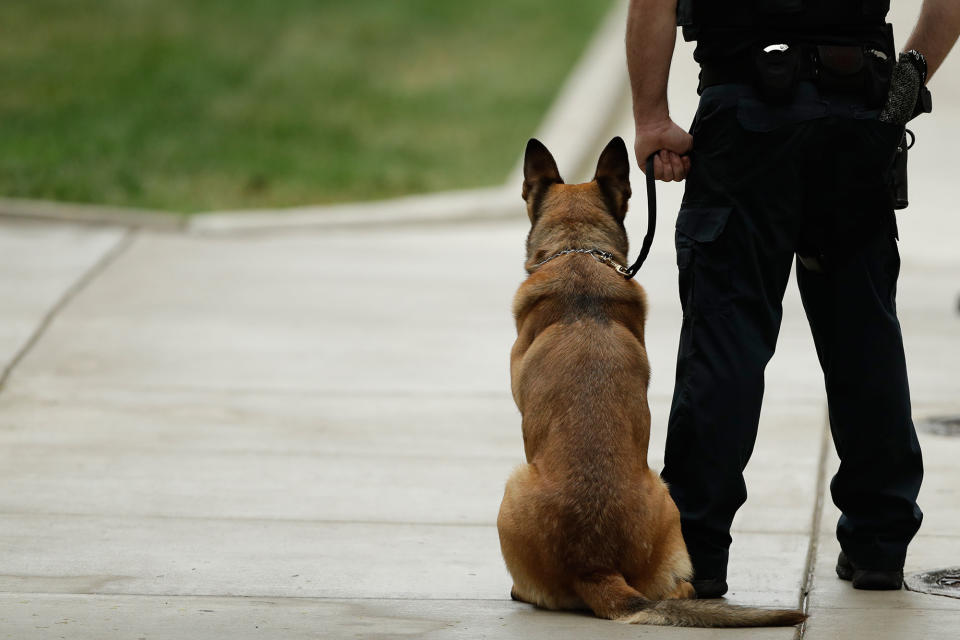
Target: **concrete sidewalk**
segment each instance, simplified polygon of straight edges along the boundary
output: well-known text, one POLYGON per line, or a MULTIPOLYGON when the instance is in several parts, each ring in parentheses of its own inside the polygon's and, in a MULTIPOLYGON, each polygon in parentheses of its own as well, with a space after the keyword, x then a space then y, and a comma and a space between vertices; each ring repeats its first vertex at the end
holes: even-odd
MULTIPOLYGON (((626 627, 580 615, 542 612, 511 602, 494 523, 505 478, 522 457, 519 418, 509 394, 507 357, 514 335, 508 303, 522 275, 525 219, 519 199, 515 222, 233 237, 207 237, 50 225, 4 224, 0 235, 3 363, 13 367, 0 396, 0 638, 393 638, 634 637, 659 634, 705 639, 730 632, 626 627)), ((809 638, 908 638, 935 631, 949 638, 960 619, 960 600, 909 593, 860 594, 832 576, 834 511, 817 489, 835 464, 825 444, 825 409, 819 370, 794 286, 790 286, 778 353, 769 367, 760 438, 748 472, 749 500, 735 522, 730 601, 796 607, 809 571, 813 571, 809 638)), ((960 320, 955 311, 960 258, 930 250, 950 214, 925 205, 902 216, 904 265, 899 296, 917 415, 960 413, 960 320)), ((668 221, 640 278, 649 293, 651 310, 647 339, 653 367, 651 464, 660 466, 680 317, 668 221)), ((958 439, 922 434, 928 470, 922 501, 928 517, 907 563, 910 571, 958 564, 958 439)), ((663 217, 676 208, 679 188, 661 187, 663 217)), ((737 632, 756 638, 791 638, 794 628, 737 632)), ((638 239, 644 218, 635 214, 628 228, 638 239)))

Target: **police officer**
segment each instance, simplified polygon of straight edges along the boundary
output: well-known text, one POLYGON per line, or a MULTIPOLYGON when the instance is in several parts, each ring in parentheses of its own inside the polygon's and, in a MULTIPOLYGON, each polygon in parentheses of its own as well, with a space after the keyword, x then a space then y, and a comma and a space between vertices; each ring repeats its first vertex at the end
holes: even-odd
POLYGON ((831 483, 832 498, 842 513, 836 532, 842 549, 836 571, 859 589, 900 589, 906 549, 923 519, 916 501, 922 478, 921 452, 912 421, 902 337, 894 306, 899 259, 889 172, 907 119, 918 111, 918 90, 940 66, 960 32, 960 1, 925 0, 917 25, 898 61, 887 19, 888 0, 631 0, 627 28, 627 51, 636 128, 635 153, 641 164, 653 152, 656 179, 687 182, 676 226, 676 243, 683 319, 663 475, 681 512, 683 532, 695 570, 694 583, 699 598, 725 594, 731 521, 747 496, 742 474, 755 442, 764 385, 764 369, 774 350, 782 313, 782 298, 795 255, 799 288, 825 378, 832 435, 841 463, 831 483), (687 40, 697 40, 694 57, 700 64, 700 104, 689 134, 670 120, 665 92, 678 23, 687 40))

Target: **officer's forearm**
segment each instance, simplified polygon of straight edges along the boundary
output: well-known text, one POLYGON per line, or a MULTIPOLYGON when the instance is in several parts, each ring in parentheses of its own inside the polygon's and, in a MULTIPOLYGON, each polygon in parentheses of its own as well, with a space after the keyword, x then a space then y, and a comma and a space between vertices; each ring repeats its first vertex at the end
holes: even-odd
POLYGON ((669 117, 667 102, 667 83, 676 35, 676 16, 677 0, 631 0, 628 13, 626 39, 627 63, 631 84, 635 122, 639 126, 646 122, 658 122, 669 117))
POLYGON ((928 68, 927 79, 931 77, 944 60, 960 34, 960 0, 924 0, 917 23, 904 48, 906 50, 914 49, 923 54, 926 59, 928 68))

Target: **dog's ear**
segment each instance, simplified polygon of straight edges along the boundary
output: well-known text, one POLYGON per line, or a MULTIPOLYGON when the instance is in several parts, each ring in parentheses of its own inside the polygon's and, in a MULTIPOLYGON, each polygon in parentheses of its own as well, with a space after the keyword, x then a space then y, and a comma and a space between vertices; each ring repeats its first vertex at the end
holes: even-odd
POLYGON ((560 175, 557 166, 553 157, 547 149, 539 140, 532 138, 528 142, 525 150, 523 171, 524 179, 522 190, 522 196, 528 206, 528 211, 531 221, 535 219, 541 198, 551 184, 562 184, 563 180, 560 175))
POLYGON ((611 214, 618 220, 622 221, 626 214, 628 201, 632 194, 629 178, 630 162, 626 146, 622 138, 618 136, 611 140, 600 155, 594 178, 603 195, 611 214))

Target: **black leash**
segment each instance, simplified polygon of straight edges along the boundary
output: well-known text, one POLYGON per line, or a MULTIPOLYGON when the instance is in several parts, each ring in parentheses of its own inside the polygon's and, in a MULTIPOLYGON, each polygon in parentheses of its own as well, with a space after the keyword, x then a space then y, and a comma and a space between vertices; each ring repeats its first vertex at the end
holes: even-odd
POLYGON ((654 172, 654 159, 656 152, 647 158, 646 163, 646 184, 648 211, 648 226, 638 258, 626 271, 624 275, 625 279, 630 279, 634 277, 644 262, 648 255, 651 247, 656 227, 656 192, 654 172))
POLYGON ((646 259, 651 248, 656 226, 656 194, 654 172, 654 158, 656 154, 652 154, 646 161, 646 179, 648 214, 648 226, 638 258, 630 267, 625 267, 616 262, 612 254, 596 248, 570 248, 562 250, 527 268, 529 272, 559 257, 571 254, 586 254, 591 255, 600 262, 609 265, 628 280, 634 277, 646 259))

